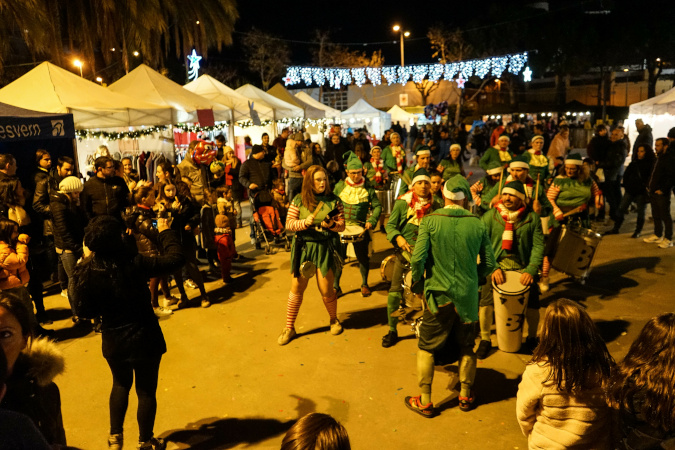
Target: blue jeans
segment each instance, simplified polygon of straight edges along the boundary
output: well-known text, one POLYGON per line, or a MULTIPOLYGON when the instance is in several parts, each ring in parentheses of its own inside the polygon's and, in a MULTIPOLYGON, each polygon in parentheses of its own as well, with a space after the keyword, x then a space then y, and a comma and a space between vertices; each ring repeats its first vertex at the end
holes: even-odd
POLYGON ((288 178, 288 199, 292 201, 296 195, 300 193, 302 188, 303 177, 295 178, 288 178))
MULTIPOLYGON (((74 270, 77 263, 78 257, 73 253, 63 251, 59 254, 57 249, 57 253, 65 271, 68 277, 68 284, 70 289, 71 282, 72 284, 74 270)), ((74 317, 76 315, 73 303, 72 302, 70 294, 68 298, 70 305, 74 317)))

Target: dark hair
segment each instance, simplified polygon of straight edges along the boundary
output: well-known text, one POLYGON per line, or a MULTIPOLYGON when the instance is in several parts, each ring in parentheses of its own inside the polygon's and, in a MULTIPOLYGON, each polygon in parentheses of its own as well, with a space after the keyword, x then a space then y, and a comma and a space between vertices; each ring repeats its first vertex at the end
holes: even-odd
POLYGON ((0 218, 0 241, 7 243, 11 248, 16 244, 12 238, 15 228, 18 228, 18 223, 10 219, 0 218))
POLYGON ((0 390, 5 385, 8 377, 8 365, 6 357, 3 349, 1 345, 0 347, 0 390))
POLYGON ((156 195, 159 200, 168 202, 170 200, 166 197, 165 192, 165 187, 170 185, 175 187, 174 183, 170 181, 164 181, 166 182, 162 182, 158 183, 156 195))
POLYGON ((220 134, 214 137, 216 138, 213 138, 217 141, 225 143, 226 141, 224 135, 220 134))
POLYGON ((0 294, 0 306, 6 310, 16 318, 21 328, 22 335, 25 337, 33 337, 33 330, 32 330, 29 312, 26 305, 16 296, 3 293, 4 294, 0 294))
POLYGON ((124 244, 122 236, 124 231, 121 222, 108 215, 93 217, 85 229, 84 242, 87 247, 98 255, 107 256, 114 256, 119 255, 124 252, 124 244))
POLYGON ((21 184, 17 177, 6 177, 0 180, 0 204, 5 205, 19 205, 20 203, 18 193, 18 189, 21 184))
POLYGON ((603 130, 607 131, 607 128, 605 124, 599 124, 595 126, 595 131, 598 133, 602 131, 603 130))
POLYGON ((313 165, 308 168, 303 181, 301 192, 302 204, 311 211, 318 205, 313 188, 314 184, 314 174, 321 171, 326 175, 326 187, 324 194, 332 192, 330 188, 330 181, 328 172, 322 167, 317 165, 313 165))
POLYGON ((187 201, 193 200, 193 198, 189 185, 183 181, 175 182, 176 190, 176 196, 181 203, 185 203, 187 199, 187 201))
POLYGON ((0 170, 5 170, 6 166, 16 162, 16 160, 14 156, 10 154, 0 154, 0 170))
POLYGON ((545 312, 539 344, 536 348, 529 364, 546 363, 550 366, 550 373, 545 382, 551 381, 556 384, 558 390, 567 393, 593 388, 604 385, 610 374, 610 370, 613 365, 613 360, 596 326, 586 311, 579 304, 567 299, 560 299, 550 304, 545 312))
POLYGON ((36 164, 40 165, 39 164, 39 163, 44 156, 44 155, 48 155, 50 156, 48 151, 44 149, 38 149, 35 154, 36 162, 36 164))
POLYGON ((559 128, 559 132, 569 131, 569 129, 570 129, 568 125, 561 125, 559 128))
POLYGON ((262 133, 261 138, 262 141, 262 137, 268 136, 269 138, 269 134, 265 132, 266 133, 262 133))
POLYGON ((283 179, 281 178, 276 178, 272 181, 272 185, 275 187, 285 187, 285 184, 283 179))
POLYGON ((113 162, 112 158, 105 156, 101 156, 97 158, 96 158, 94 162, 94 168, 96 172, 97 172, 99 168, 104 169, 109 162, 113 162))
POLYGON ((658 138, 654 141, 659 141, 664 147, 668 147, 669 146, 669 142, 668 138, 658 138))
POLYGON ((129 157, 124 157, 120 160, 122 163, 126 160, 130 161, 131 163, 132 159, 129 157))
MULTIPOLYGON (((645 160, 649 161, 654 159, 656 155, 652 147, 648 144, 640 144, 642 145, 638 145, 637 150, 641 148, 643 148, 645 152, 645 160)), ((638 159, 637 151, 635 152, 634 152, 632 156, 632 160, 634 161, 638 159)))
POLYGON ((150 186, 144 185, 143 186, 137 187, 134 191, 134 202, 137 204, 141 204, 145 198, 147 198, 153 190, 150 186))
POLYGON ((169 174, 169 179, 173 182, 176 178, 180 179, 180 172, 178 168, 173 166, 169 161, 165 160, 157 164, 157 167, 160 168, 161 172, 169 174))
POLYGON ((442 179, 443 175, 440 172, 436 171, 432 171, 430 174, 430 178, 434 177, 435 176, 441 177, 442 179))
POLYGON ((223 198, 227 193, 231 191, 231 187, 229 186, 219 186, 219 187, 215 189, 215 191, 217 195, 218 198, 223 198))
POLYGON ((74 166, 75 163, 74 162, 73 158, 66 156, 62 156, 58 158, 57 163, 57 167, 61 168, 63 165, 63 164, 67 163, 74 166))
POLYGON ((608 385, 607 396, 610 403, 615 407, 624 408, 634 413, 634 396, 639 393, 644 394, 644 410, 640 412, 645 415, 647 421, 652 427, 670 431, 675 430, 675 389, 672 384, 675 377, 675 313, 664 313, 649 320, 631 346, 623 361, 617 365, 608 385))
POLYGON ((299 419, 287 432, 282 441, 281 450, 351 450, 348 434, 344 426, 329 415, 318 413, 310 413, 299 419))

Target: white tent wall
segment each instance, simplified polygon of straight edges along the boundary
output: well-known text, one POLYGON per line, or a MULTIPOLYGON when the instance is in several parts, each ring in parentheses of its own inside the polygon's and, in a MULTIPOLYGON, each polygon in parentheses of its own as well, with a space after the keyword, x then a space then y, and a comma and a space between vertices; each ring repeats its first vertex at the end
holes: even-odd
POLYGON ((237 126, 234 127, 234 131, 236 142, 235 152, 239 158, 243 161, 247 158, 243 148, 244 138, 249 135, 252 145, 261 144, 262 140, 262 134, 267 132, 270 137, 270 145, 274 139, 275 133, 273 123, 266 126, 252 126, 244 128, 237 126))
POLYGON ((669 130, 675 126, 675 87, 671 90, 647 100, 631 105, 629 109, 629 116, 627 121, 624 125, 628 131, 631 142, 634 142, 638 134, 635 124, 635 120, 639 118, 646 124, 651 126, 654 139, 666 136, 669 130))
POLYGON ((378 138, 382 136, 385 130, 391 128, 391 118, 390 114, 376 109, 363 99, 360 99, 348 109, 342 112, 340 121, 346 127, 357 128, 365 126, 370 134, 375 134, 378 138))

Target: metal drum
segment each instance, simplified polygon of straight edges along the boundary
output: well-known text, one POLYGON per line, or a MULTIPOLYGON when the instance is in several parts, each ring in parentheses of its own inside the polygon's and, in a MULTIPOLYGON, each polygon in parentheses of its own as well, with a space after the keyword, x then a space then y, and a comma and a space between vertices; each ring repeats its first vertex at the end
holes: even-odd
POLYGON ((398 193, 401 187, 404 182, 402 178, 399 177, 394 180, 391 187, 391 190, 389 191, 390 195, 390 201, 391 207, 393 210, 394 204, 398 196, 398 193))
POLYGON ((505 278, 505 282, 500 285, 493 284, 494 306, 496 330, 497 334, 498 347, 501 351, 513 353, 519 351, 522 343, 522 333, 529 296, 530 287, 521 284, 520 281, 521 272, 515 271, 504 271, 505 278))
POLYGON ((390 282, 392 281, 395 262, 396 260, 396 255, 395 254, 385 257, 381 263, 380 272, 382 280, 390 282))
POLYGON ((342 243, 348 243, 359 242, 364 240, 365 228, 357 225, 347 225, 344 231, 339 233, 340 235, 340 239, 342 243))
POLYGON ((588 277, 591 265, 602 236, 592 230, 578 227, 569 227, 562 224, 561 237, 558 243, 555 255, 552 261, 553 268, 570 276, 577 277, 583 280, 588 277))
POLYGON ((392 197, 391 190, 376 190, 377 196, 382 208, 381 214, 386 216, 390 215, 393 208, 393 203, 391 200, 392 197))

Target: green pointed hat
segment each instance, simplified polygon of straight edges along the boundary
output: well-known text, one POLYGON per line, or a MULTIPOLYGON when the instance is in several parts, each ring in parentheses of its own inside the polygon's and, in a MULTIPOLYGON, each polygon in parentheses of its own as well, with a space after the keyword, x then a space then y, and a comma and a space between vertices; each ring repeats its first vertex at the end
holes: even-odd
POLYGON ((502 194, 508 194, 513 195, 517 197, 522 201, 524 201, 526 197, 525 187, 521 181, 515 180, 507 183, 502 190, 502 194))
POLYGON ((569 154, 565 161, 566 166, 567 165, 576 165, 580 166, 583 165, 583 159, 579 153, 572 153, 574 154, 569 154))
POLYGON ((502 163, 498 161, 491 161, 487 166, 486 174, 491 175, 495 175, 501 173, 503 170, 503 163, 502 163))
POLYGON ((411 186, 420 181, 425 181, 429 182, 431 181, 429 172, 425 169, 424 168, 420 168, 414 172, 413 181, 412 179, 411 186))
POLYGON ((349 151, 343 154, 343 159, 345 162, 345 166, 346 170, 358 170, 363 168, 363 165, 359 157, 352 151, 349 151))
POLYGON ((467 198, 471 198, 470 187, 469 183, 461 174, 457 174, 449 179, 445 184, 443 188, 443 194, 446 199, 458 201, 467 198))
POLYGON ((529 170, 529 165, 528 161, 524 155, 518 155, 512 159, 509 165, 510 168, 524 168, 529 170))

